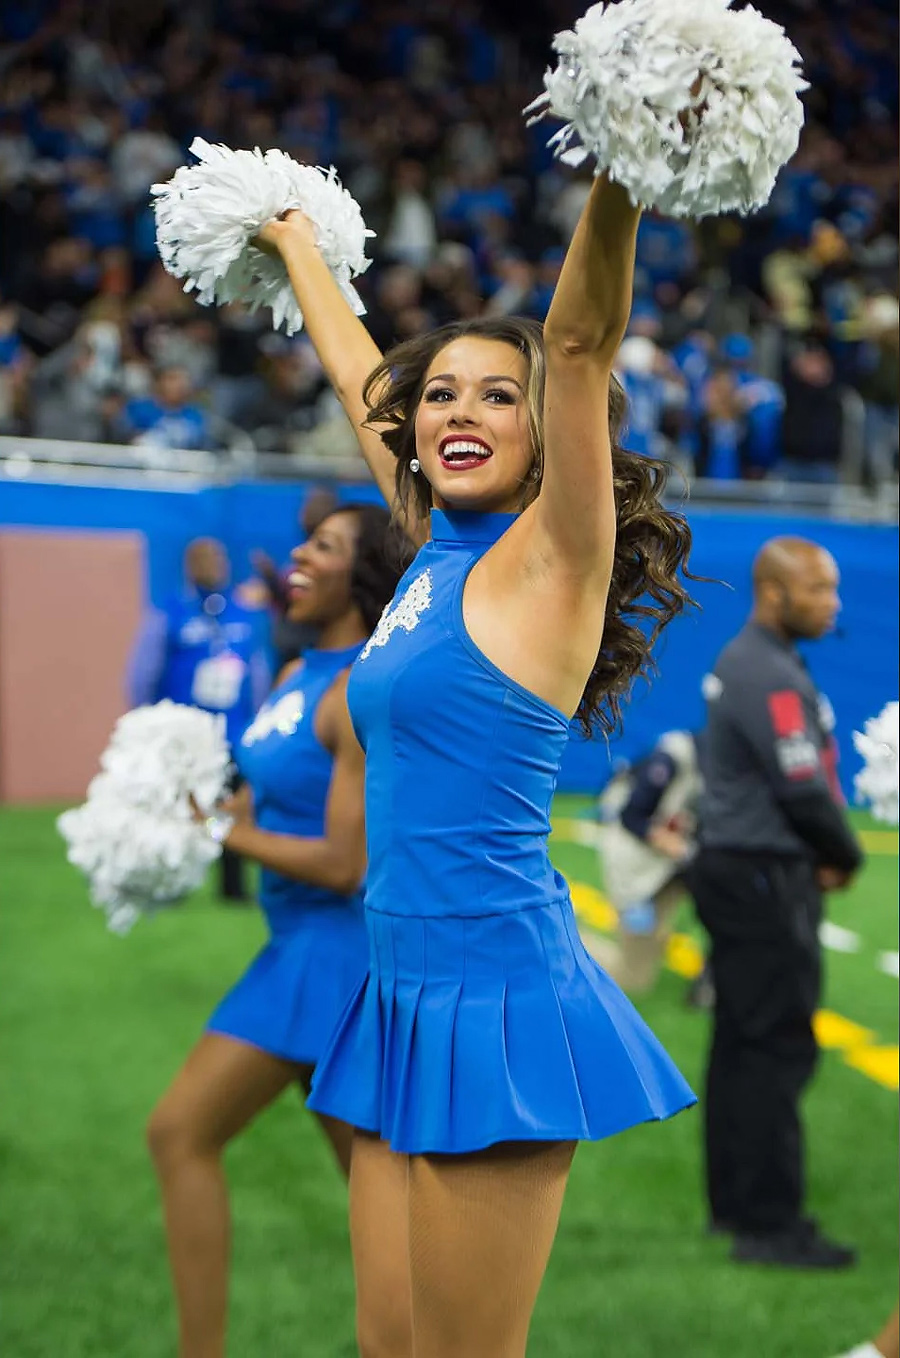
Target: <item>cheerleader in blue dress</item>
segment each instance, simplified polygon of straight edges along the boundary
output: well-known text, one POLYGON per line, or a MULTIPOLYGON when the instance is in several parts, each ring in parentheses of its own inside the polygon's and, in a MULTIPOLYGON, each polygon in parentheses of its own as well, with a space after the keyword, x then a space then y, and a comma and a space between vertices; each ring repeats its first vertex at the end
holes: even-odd
POLYGON ((691 1089, 623 994, 585 951, 575 927, 569 891, 547 856, 551 803, 572 717, 613 730, 621 697, 649 666, 651 645, 659 629, 688 602, 681 578, 691 541, 686 523, 663 508, 664 467, 617 445, 624 401, 611 369, 629 314, 638 214, 621 187, 597 178, 570 245, 545 326, 510 318, 455 323, 401 344, 382 359, 342 297, 319 253, 309 221, 297 212, 266 225, 259 243, 282 255, 322 363, 356 428, 373 475, 422 547, 352 670, 348 696, 354 726, 366 753, 368 968, 318 1065, 309 1106, 356 1127, 350 1195, 360 1351, 368 1358, 520 1358, 554 1235, 574 1147, 642 1122, 666 1118, 695 1102, 691 1089))
MULTIPOLYGON (((361 884, 365 869, 363 757, 350 721, 345 696, 348 668, 360 652, 400 577, 403 540, 390 528, 388 511, 373 505, 351 505, 329 514, 293 556, 288 617, 318 628, 317 646, 283 670, 272 692, 235 748, 245 785, 235 799, 205 821, 209 833, 235 852, 261 864, 260 902, 270 931, 270 941, 213 1013, 205 1033, 151 1116, 148 1135, 162 1190, 179 1319, 181 1358, 212 1358, 225 1352, 229 1213, 221 1158, 225 1145, 293 1083, 308 1093, 312 1073, 345 1004, 365 975, 368 953, 361 884)), ((341 1120, 320 1112, 319 1118, 345 1174, 350 1167, 351 1128, 341 1120)))

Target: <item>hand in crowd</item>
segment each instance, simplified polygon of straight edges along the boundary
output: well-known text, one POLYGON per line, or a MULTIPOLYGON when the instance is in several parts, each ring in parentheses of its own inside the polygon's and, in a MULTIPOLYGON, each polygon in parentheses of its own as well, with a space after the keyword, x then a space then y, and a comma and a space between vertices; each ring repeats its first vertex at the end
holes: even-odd
POLYGON ((659 852, 676 862, 685 862, 691 855, 691 846, 688 841, 678 830, 665 825, 656 825, 651 827, 647 835, 647 843, 659 852))

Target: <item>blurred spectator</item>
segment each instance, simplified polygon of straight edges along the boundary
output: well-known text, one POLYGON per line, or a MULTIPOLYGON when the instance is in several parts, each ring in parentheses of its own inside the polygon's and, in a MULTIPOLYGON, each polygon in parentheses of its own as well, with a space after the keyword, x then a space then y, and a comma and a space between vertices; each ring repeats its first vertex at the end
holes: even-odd
POLYGON ((156 182, 166 180, 185 159, 178 143, 167 131, 161 111, 149 111, 140 124, 129 128, 124 114, 117 111, 115 125, 116 137, 110 153, 110 166, 112 178, 120 201, 126 209, 136 209, 143 205, 151 185, 156 182))
POLYGON ((808 240, 795 238, 786 242, 763 261, 762 278, 766 294, 778 318, 788 331, 806 334, 821 322, 822 291, 831 270, 848 260, 850 250, 847 241, 834 225, 825 220, 814 223, 808 240))
POLYGON ((863 341, 858 386, 865 403, 865 473, 874 484, 884 484, 896 479, 898 458, 898 404, 900 400, 900 301, 894 296, 882 294, 869 299, 864 305, 859 320, 860 335, 863 341))
POLYGON ((123 245, 126 239, 125 222, 121 204, 115 190, 111 173, 103 162, 92 158, 86 158, 70 165, 71 183, 66 195, 67 206, 74 231, 93 246, 96 251, 123 245))
POLYGON ((133 398, 126 402, 118 419, 118 429, 124 441, 151 448, 180 449, 208 449, 212 442, 208 415, 194 402, 194 392, 188 372, 181 367, 165 367, 156 374, 150 394, 133 398))
POLYGON ((216 314, 216 372, 211 384, 211 407, 224 421, 237 421, 239 411, 258 395, 263 385, 263 380, 257 369, 261 359, 263 343, 272 337, 271 329, 260 312, 253 313, 237 303, 220 308, 216 314))
POLYGON ((733 481, 742 478, 749 470, 747 421, 742 407, 738 386, 733 375, 727 367, 719 366, 713 370, 704 389, 702 407, 698 424, 697 447, 694 470, 697 475, 721 481, 733 481))
POLYGON ((696 460, 699 446, 699 427, 703 409, 703 401, 707 383, 712 373, 716 344, 715 338, 708 330, 692 329, 672 350, 672 358, 682 377, 685 389, 685 426, 681 443, 692 460, 696 460))
POLYGON ((841 458, 844 411, 840 388, 836 380, 833 363, 827 351, 820 344, 808 344, 792 354, 788 361, 784 379, 785 405, 782 430, 782 460, 776 470, 790 480, 825 482, 836 482, 841 458))
POLYGON ((426 267, 433 256, 438 241, 434 212, 427 194, 427 177, 423 163, 405 157, 395 165, 391 187, 391 199, 388 220, 383 240, 384 252, 389 259, 418 268, 426 267))
POLYGON ((517 251, 510 250, 499 256, 494 265, 494 279, 497 285, 485 305, 484 309, 485 315, 525 315, 535 291, 536 273, 534 266, 517 251))
POLYGON ((746 428, 746 462, 749 473, 754 476, 762 475, 779 461, 781 452, 781 426, 785 401, 783 390, 779 384, 760 375, 755 366, 754 344, 747 336, 740 334, 729 334, 721 342, 720 352, 732 377, 746 428))
POLYGON ((646 755, 614 776, 599 799, 599 853, 604 891, 618 914, 616 940, 603 938, 581 925, 579 930, 588 949, 627 994, 645 993, 653 988, 660 974, 677 909, 688 889, 689 864, 697 849, 697 808, 702 788, 700 736, 688 731, 665 732, 646 755))
MULTIPOLYGON (((261 632, 262 615, 243 606, 230 588, 231 565, 223 545, 212 538, 198 538, 189 544, 184 555, 185 588, 166 602, 161 609, 148 612, 129 663, 128 694, 133 707, 168 699, 225 716, 227 739, 234 746, 268 692, 271 676, 261 632)), ((227 899, 246 899, 240 857, 224 853, 222 861, 222 895, 227 899)))
MULTIPOLYGON (((383 0, 299 9, 283 0, 254 7, 231 0, 198 10, 165 4, 110 15, 61 0, 10 0, 0 17, 0 290, 18 306, 17 334, 27 357, 0 366, 0 420, 8 430, 60 429, 60 385, 72 380, 70 349, 47 369, 33 365, 72 343, 99 299, 120 299, 125 403, 138 398, 143 368, 188 370, 192 394, 185 404, 202 417, 178 436, 217 442, 221 421, 237 420, 267 449, 285 449, 301 432, 312 450, 352 447, 352 431, 341 425, 299 356, 274 358, 259 349, 270 322, 235 308, 206 313, 158 263, 149 186, 171 175, 197 134, 235 146, 282 146, 300 160, 335 165, 376 231, 373 267, 359 280, 373 335, 381 347, 458 317, 516 312, 542 319, 561 255, 590 184, 590 166, 573 173, 551 158, 545 126, 526 127, 517 113, 539 90, 549 35, 573 18, 556 4, 527 8, 467 1, 418 7, 409 0, 383 0), (53 392, 57 413, 37 409, 53 392)), ((728 335, 757 340, 758 363, 719 351, 738 393, 745 442, 740 473, 763 476, 779 461, 779 376, 792 341, 812 336, 828 351, 838 384, 860 392, 861 474, 876 485, 896 475, 894 333, 867 330, 864 318, 873 298, 897 299, 897 17, 884 0, 828 7, 797 0, 768 0, 767 13, 784 25, 804 56, 810 86, 801 145, 765 209, 745 225, 733 216, 695 224, 645 213, 637 243, 637 297, 629 338, 651 340, 657 351, 652 374, 633 374, 632 438, 689 464, 710 432, 705 397, 717 348, 728 335)), ((125 436, 76 380, 76 416, 105 439, 125 436)), ((714 404, 728 384, 715 380, 714 404)))
POLYGON ((662 216, 654 212, 644 213, 639 226, 636 251, 636 287, 652 289, 660 282, 682 282, 692 273, 696 265, 695 246, 691 228, 687 223, 662 216))
POLYGON ((52 239, 38 258, 33 258, 26 263, 16 294, 23 310, 32 313, 39 321, 38 335, 43 353, 70 339, 78 325, 82 310, 96 295, 99 282, 99 273, 91 244, 83 238, 76 235, 52 239))
POLYGON ((631 334, 622 343, 617 357, 616 368, 627 398, 626 422, 622 437, 623 446, 642 455, 666 459, 672 450, 665 429, 667 417, 673 410, 682 408, 685 397, 684 384, 677 366, 648 336, 631 334))
POLYGON ((639 336, 630 336, 623 341, 617 357, 617 370, 627 398, 626 426, 623 433, 623 445, 632 451, 645 456, 657 457, 663 454, 661 428, 666 386, 657 371, 657 348, 651 339, 639 336))
POLYGON ((253 386, 248 385, 232 405, 231 417, 235 423, 252 434, 256 445, 261 451, 289 452, 291 438, 298 430, 309 429, 315 424, 317 403, 328 387, 312 345, 301 336, 291 340, 277 334, 269 334, 261 339, 257 379, 253 386))
POLYGON ((101 320, 84 322, 73 338, 40 361, 35 370, 33 410, 29 432, 36 437, 94 442, 109 441, 116 437, 123 377, 119 330, 113 321, 101 320))
POLYGON ((18 328, 18 309, 14 304, 4 301, 0 293, 0 434, 21 432, 26 402, 27 383, 32 364, 32 356, 23 341, 18 328))
POLYGON ((368 310, 367 325, 377 344, 383 350, 402 339, 409 338, 428 329, 431 323, 428 312, 423 306, 423 280, 420 271, 408 264, 396 263, 385 268, 376 281, 374 299, 368 310))
POLYGON ((467 242, 477 246, 481 235, 492 217, 511 220, 515 217, 515 206, 511 196, 498 177, 495 164, 488 158, 472 160, 460 167, 448 184, 439 213, 441 224, 467 242))

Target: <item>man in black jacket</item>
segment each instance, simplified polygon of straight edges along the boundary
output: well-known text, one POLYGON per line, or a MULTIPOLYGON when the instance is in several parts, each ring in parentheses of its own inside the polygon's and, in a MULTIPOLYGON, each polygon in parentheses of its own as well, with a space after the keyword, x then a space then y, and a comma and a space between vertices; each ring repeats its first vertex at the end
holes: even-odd
POLYGON ((712 1227, 734 1233, 733 1259, 803 1267, 843 1267, 853 1262, 853 1251, 827 1240, 802 1212, 804 1190, 799 1098, 817 1062, 812 1020, 820 998, 821 964, 819 937, 823 892, 847 886, 863 858, 846 818, 836 777, 830 706, 819 696, 794 642, 819 638, 833 627, 839 607, 837 566, 830 554, 805 538, 774 538, 761 548, 753 567, 754 607, 747 625, 724 649, 705 684, 708 714, 704 795, 700 807, 700 848, 693 876, 698 913, 711 938, 711 968, 716 997, 713 1034, 707 1075, 705 1121, 707 1186, 712 1227))

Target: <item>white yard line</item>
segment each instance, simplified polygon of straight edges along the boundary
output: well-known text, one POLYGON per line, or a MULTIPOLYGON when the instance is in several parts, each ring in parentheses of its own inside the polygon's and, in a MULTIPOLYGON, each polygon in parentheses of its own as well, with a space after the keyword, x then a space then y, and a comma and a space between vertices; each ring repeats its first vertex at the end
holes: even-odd
POLYGON ((819 938, 822 946, 828 950, 845 953, 855 953, 860 950, 861 942, 859 935, 828 920, 824 920, 819 926, 819 938))
POLYGON ((879 954, 877 965, 881 971, 888 975, 895 977, 900 977, 900 953, 887 951, 879 954))

